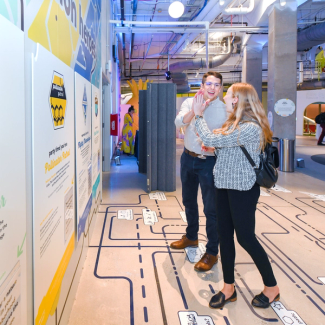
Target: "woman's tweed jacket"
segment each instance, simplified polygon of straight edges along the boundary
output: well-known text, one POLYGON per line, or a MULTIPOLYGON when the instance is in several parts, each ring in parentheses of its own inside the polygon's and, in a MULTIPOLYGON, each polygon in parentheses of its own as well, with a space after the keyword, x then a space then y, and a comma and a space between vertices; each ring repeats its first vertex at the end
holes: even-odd
POLYGON ((244 145, 248 152, 251 156, 257 166, 259 166, 260 161, 259 152, 260 140, 262 136, 262 128, 255 122, 241 122, 238 124, 239 130, 237 129, 228 135, 216 134, 212 133, 208 128, 204 119, 202 118, 198 118, 195 123, 197 131, 205 146, 213 147, 217 148, 215 152, 217 157, 216 163, 213 171, 215 187, 219 189, 233 189, 242 191, 246 191, 252 188, 256 181, 255 171, 244 154, 239 145, 244 145))

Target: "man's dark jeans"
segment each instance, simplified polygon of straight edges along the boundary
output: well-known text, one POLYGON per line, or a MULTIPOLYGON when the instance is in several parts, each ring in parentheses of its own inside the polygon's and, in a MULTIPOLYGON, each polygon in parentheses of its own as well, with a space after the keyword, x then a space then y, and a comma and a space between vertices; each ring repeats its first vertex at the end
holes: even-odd
POLYGON ((214 256, 218 254, 218 250, 219 240, 217 232, 216 213, 216 201, 213 174, 213 169, 216 160, 214 156, 210 156, 205 159, 190 156, 188 153, 183 152, 181 159, 181 170, 182 192, 183 204, 185 207, 186 216, 188 224, 186 231, 187 238, 191 240, 198 240, 199 218, 197 198, 199 185, 200 185, 204 207, 204 213, 206 217, 206 230, 208 241, 206 248, 208 253, 214 256))

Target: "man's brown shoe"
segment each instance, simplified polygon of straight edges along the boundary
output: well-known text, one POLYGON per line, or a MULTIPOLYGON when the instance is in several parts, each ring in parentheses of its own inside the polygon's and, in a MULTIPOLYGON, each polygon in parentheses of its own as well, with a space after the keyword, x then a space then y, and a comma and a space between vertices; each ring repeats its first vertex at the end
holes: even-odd
POLYGON ((213 266, 215 264, 218 262, 218 256, 210 255, 212 254, 205 253, 201 259, 200 260, 200 261, 195 264, 194 269, 199 272, 204 272, 210 270, 213 266))
POLYGON ((183 249, 187 247, 192 246, 197 247, 198 245, 198 240, 193 241, 188 239, 186 236, 187 235, 183 235, 181 240, 179 240, 170 244, 170 247, 174 249, 183 249))

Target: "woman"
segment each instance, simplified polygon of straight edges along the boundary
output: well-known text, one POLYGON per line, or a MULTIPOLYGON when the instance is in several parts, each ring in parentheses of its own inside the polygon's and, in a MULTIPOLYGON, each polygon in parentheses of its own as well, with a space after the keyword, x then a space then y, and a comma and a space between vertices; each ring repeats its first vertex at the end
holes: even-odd
POLYGON ((121 149, 128 155, 133 155, 134 153, 134 142, 133 127, 133 115, 135 111, 134 107, 130 106, 128 110, 128 113, 125 114, 124 119, 124 123, 122 131, 122 145, 121 149))
POLYGON ((224 286, 222 290, 212 297, 209 306, 213 308, 222 308, 226 303, 236 301, 237 296, 234 284, 234 273, 235 253, 234 230, 239 243, 253 259, 262 277, 264 284, 264 290, 251 301, 254 307, 267 308, 272 302, 280 299, 279 290, 267 255, 263 248, 256 238, 255 233, 255 212, 260 192, 260 188, 256 181, 256 175, 251 165, 239 146, 243 144, 258 167, 259 163, 259 152, 266 144, 272 142, 272 133, 262 105, 254 88, 250 84, 242 83, 236 83, 229 88, 224 98, 228 115, 228 119, 220 129, 215 130, 211 133, 202 117, 202 113, 208 103, 204 103, 203 97, 199 96, 194 100, 193 107, 196 120, 195 124, 197 131, 205 146, 216 148, 217 160, 214 169, 214 179, 216 190, 217 216, 217 223, 220 242, 220 249, 224 280, 224 286))

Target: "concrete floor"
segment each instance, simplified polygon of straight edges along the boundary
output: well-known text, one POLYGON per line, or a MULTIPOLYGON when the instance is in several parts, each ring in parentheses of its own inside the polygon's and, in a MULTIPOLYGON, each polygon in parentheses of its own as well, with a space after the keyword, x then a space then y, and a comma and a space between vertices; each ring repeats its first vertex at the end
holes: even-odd
MULTIPOLYGON (((246 325, 275 323, 289 325, 303 324, 314 325, 325 324, 325 166, 311 160, 310 155, 325 154, 325 147, 316 146, 315 138, 297 137, 297 158, 304 158, 306 167, 291 173, 280 173, 278 185, 274 190, 263 190, 258 204, 256 234, 270 258, 281 292, 281 300, 265 311, 252 308, 250 302, 253 296, 262 290, 263 286, 259 273, 248 254, 237 244, 236 249, 236 283, 238 298, 235 303, 228 304, 221 310, 209 310, 208 303, 212 295, 223 287, 221 261, 207 273, 196 273, 185 252, 172 250, 168 247, 169 243, 180 238, 185 230, 186 224, 179 213, 184 209, 181 203, 181 186, 179 176, 179 158, 182 151, 182 140, 177 140, 177 191, 166 194, 166 200, 150 199, 146 191, 146 176, 138 173, 135 157, 121 156, 122 166, 112 165, 112 171, 103 175, 103 200, 94 230, 70 319, 69 325, 104 325, 150 324, 161 325, 219 324, 246 325), (152 226, 143 224, 142 209, 149 209, 156 212, 159 220, 152 226), (134 220, 121 220, 117 218, 117 211, 132 209, 134 220)), ((200 242, 206 244, 205 219, 202 209, 202 200, 199 200, 200 208, 200 242)))

